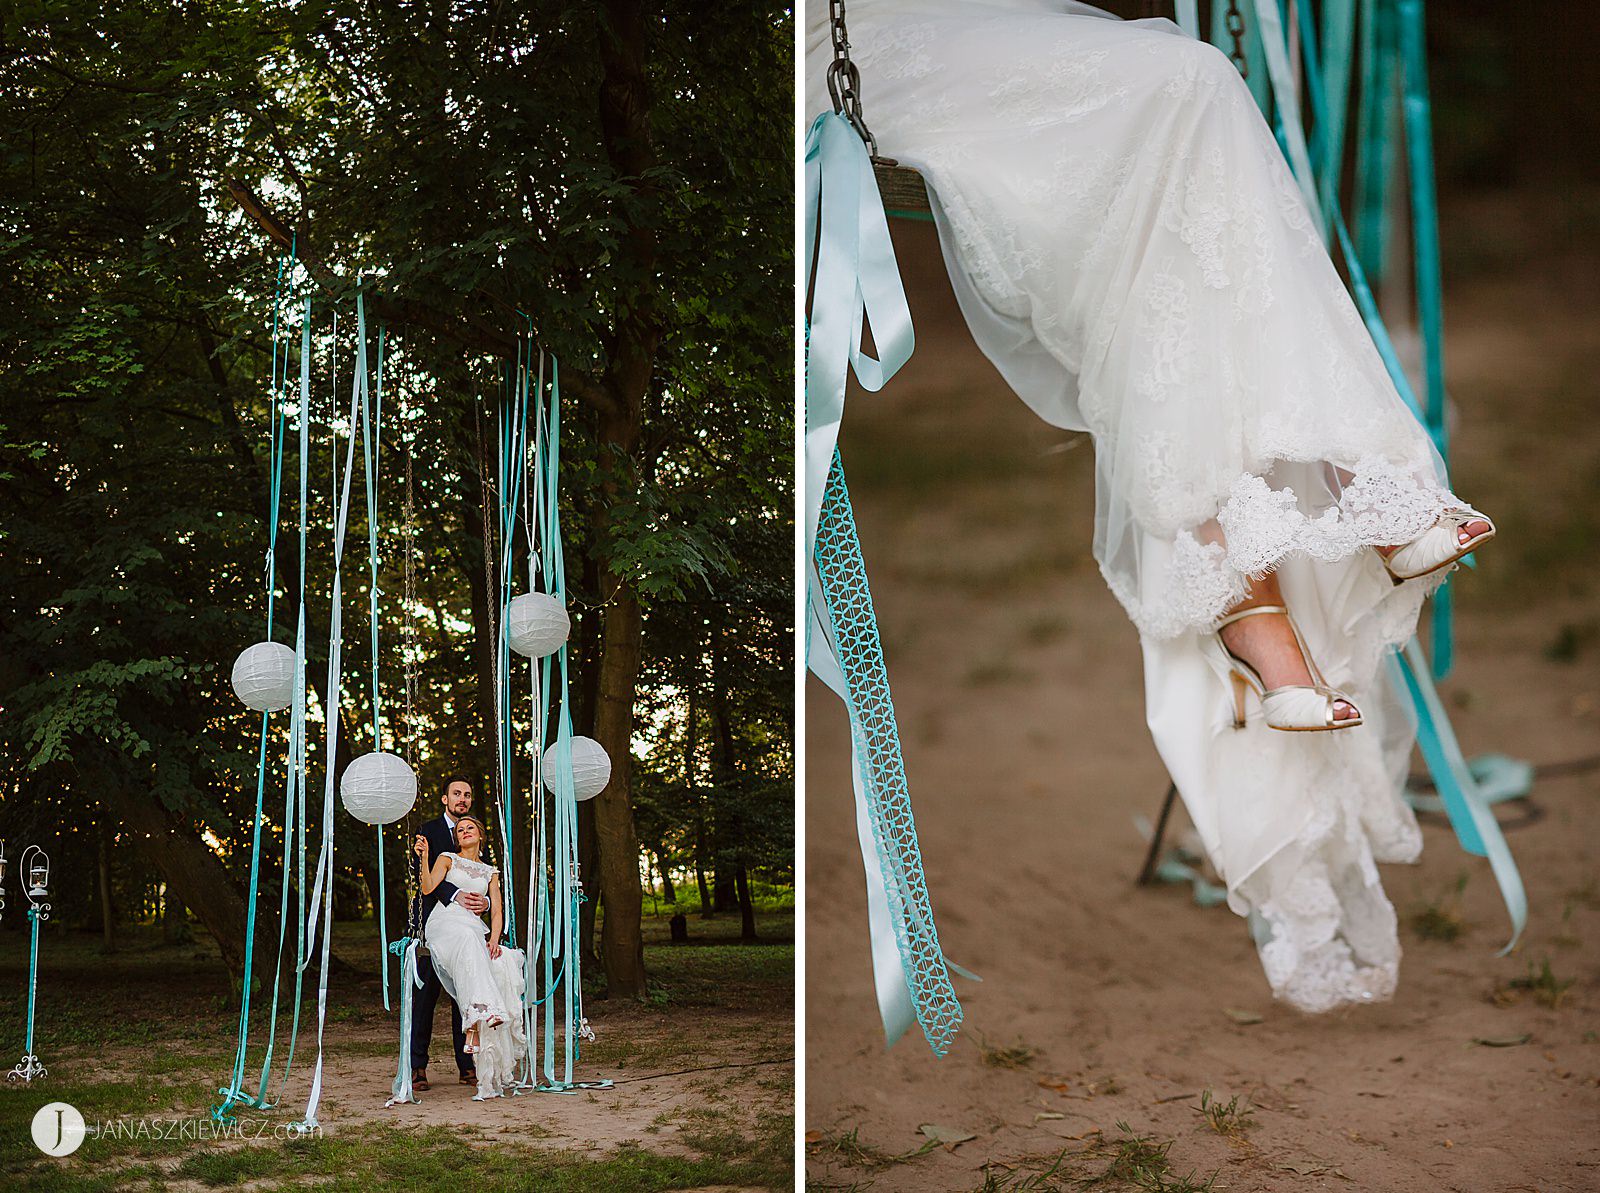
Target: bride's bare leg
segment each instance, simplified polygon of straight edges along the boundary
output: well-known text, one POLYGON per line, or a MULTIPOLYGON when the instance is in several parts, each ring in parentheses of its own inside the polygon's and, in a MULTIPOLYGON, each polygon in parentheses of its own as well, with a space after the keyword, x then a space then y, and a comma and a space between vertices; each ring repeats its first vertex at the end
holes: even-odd
MULTIPOLYGON (((1305 665, 1287 617, 1262 615, 1243 619, 1223 628, 1221 635, 1228 648, 1256 668, 1268 690, 1289 685, 1310 685, 1314 681, 1305 665)), ((1232 607, 1231 612, 1261 605, 1286 605, 1275 573, 1260 580, 1252 581, 1245 598, 1232 607)), ((1334 705, 1335 720, 1352 719, 1360 714, 1349 703, 1338 699, 1334 705)))

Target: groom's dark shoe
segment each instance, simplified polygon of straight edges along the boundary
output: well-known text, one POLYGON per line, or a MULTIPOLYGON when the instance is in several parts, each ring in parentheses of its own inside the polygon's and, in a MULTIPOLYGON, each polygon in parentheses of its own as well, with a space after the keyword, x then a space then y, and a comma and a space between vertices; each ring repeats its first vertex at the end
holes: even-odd
POLYGON ((461 1072, 459 1079, 459 1084, 466 1085, 476 1085, 477 1081, 475 1069, 461 1072))
POLYGON ((412 1074, 412 1086, 414 1090, 423 1091, 430 1089, 430 1084, 428 1081, 425 1069, 415 1069, 412 1074))

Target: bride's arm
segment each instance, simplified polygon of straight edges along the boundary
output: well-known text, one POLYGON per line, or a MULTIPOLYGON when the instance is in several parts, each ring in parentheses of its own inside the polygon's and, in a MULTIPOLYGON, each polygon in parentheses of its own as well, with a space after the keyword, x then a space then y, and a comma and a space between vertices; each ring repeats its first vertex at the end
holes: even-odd
POLYGON ((446 854, 441 854, 421 876, 422 889, 424 894, 431 894, 434 890, 443 880, 451 865, 451 857, 446 854))
POLYGON ((501 936, 503 924, 503 912, 498 872, 491 876, 489 887, 489 895, 491 903, 491 922, 488 946, 491 959, 497 958, 501 951, 501 936))

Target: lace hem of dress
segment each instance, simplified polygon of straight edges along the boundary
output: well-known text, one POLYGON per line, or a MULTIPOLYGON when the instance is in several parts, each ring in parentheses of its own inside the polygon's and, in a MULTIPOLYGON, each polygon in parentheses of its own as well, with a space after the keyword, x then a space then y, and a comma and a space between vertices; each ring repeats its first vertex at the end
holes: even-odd
MULTIPOLYGON (((1415 474, 1378 457, 1363 458, 1337 502, 1313 517, 1302 511, 1292 488, 1273 489, 1262 476, 1245 472, 1235 479, 1215 516, 1227 542, 1202 541, 1189 529, 1177 532, 1165 574, 1142 595, 1126 579, 1102 565, 1102 575, 1142 635, 1167 640, 1189 631, 1210 631, 1229 608, 1245 597, 1249 582, 1269 574, 1294 555, 1334 563, 1369 547, 1407 544, 1428 529, 1446 509, 1463 504, 1447 489, 1417 480, 1415 474)), ((1409 582, 1423 598, 1442 584, 1450 568, 1409 582)))
POLYGON ((1401 955, 1396 914, 1381 885, 1376 863, 1410 863, 1418 859, 1423 844, 1414 814, 1383 774, 1364 775, 1336 766, 1315 784, 1319 794, 1313 814, 1294 839, 1230 892, 1230 905, 1246 904, 1264 972, 1274 997, 1306 1012, 1321 1013, 1349 1003, 1368 1003, 1389 999, 1396 989, 1401 955))

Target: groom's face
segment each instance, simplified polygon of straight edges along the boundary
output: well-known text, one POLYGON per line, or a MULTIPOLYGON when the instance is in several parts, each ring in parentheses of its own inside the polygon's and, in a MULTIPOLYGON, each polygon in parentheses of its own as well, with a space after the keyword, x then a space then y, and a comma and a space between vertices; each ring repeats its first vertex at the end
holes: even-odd
POLYGON ((444 806, 451 816, 458 817, 465 815, 470 811, 472 800, 472 787, 464 781, 456 781, 449 784, 443 798, 444 806))

